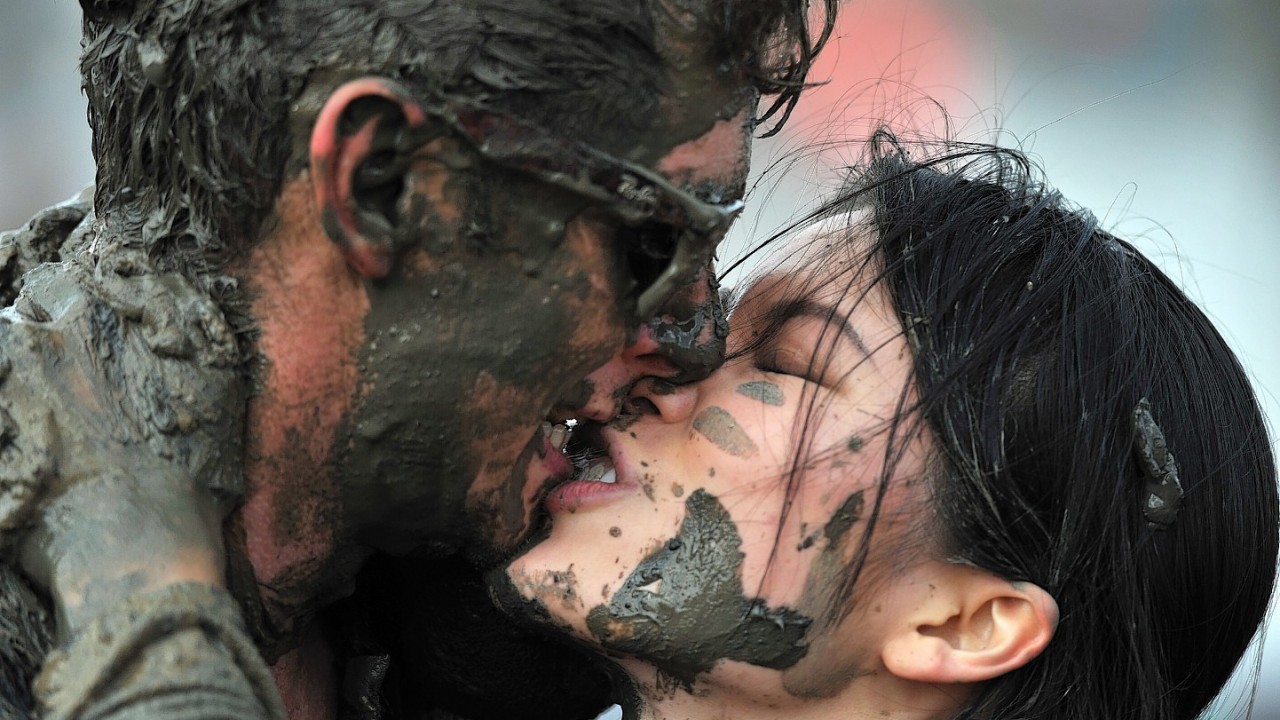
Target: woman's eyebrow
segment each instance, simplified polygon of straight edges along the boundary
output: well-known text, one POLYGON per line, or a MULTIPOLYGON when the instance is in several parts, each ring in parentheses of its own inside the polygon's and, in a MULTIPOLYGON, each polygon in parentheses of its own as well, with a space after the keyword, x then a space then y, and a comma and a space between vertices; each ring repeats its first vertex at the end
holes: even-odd
POLYGON ((871 352, 859 334, 850 323, 848 318, 838 316, 836 306, 823 304, 807 299, 797 299, 775 305, 770 314, 779 325, 791 319, 802 317, 810 317, 821 320, 838 328, 841 334, 863 354, 869 360, 871 356, 871 352))

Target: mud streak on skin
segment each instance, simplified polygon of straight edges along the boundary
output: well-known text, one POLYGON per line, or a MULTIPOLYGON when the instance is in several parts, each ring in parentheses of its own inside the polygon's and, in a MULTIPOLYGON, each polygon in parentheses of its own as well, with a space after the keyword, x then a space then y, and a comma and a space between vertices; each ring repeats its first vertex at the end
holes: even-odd
POLYGON ((820 617, 808 659, 783 673, 783 686, 792 696, 817 699, 834 697, 855 678, 864 673, 863 669, 843 656, 840 647, 840 634, 836 632, 852 601, 853 588, 848 584, 851 558, 855 554, 849 546, 850 531, 861 518, 864 510, 864 493, 860 489, 846 498, 821 529, 816 529, 801 542, 800 550, 812 547, 821 537, 825 541, 809 572, 800 606, 820 617))
POLYGON ((781 388, 775 383, 768 381, 752 381, 740 385, 735 389, 741 395, 758 400, 766 405, 775 406, 782 406, 785 401, 781 388))
POLYGON ((694 430, 728 453, 737 457, 747 457, 756 453, 757 449, 754 443, 741 428, 731 414, 718 406, 710 406, 704 410, 694 419, 693 426, 694 430))

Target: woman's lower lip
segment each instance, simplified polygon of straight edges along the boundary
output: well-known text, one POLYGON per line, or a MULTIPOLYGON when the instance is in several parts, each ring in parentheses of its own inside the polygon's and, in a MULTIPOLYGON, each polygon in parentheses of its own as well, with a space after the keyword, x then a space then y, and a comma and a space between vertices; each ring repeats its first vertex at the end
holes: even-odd
POLYGON ((559 485, 548 494, 544 501, 544 505, 548 512, 554 514, 560 512, 572 512, 604 504, 619 496, 631 494, 635 489, 634 484, 620 480, 612 483, 589 481, 572 481, 559 485))

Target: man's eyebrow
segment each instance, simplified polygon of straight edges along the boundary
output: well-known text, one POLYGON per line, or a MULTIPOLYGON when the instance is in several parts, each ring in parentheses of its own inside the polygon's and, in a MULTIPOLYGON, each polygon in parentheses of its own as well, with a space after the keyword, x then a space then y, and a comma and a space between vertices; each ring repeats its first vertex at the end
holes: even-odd
POLYGON ((859 334, 846 317, 840 317, 836 306, 818 303, 808 299, 796 299, 776 305, 769 314, 779 327, 790 319, 802 317, 811 317, 835 326, 845 338, 870 360, 871 352, 859 334))

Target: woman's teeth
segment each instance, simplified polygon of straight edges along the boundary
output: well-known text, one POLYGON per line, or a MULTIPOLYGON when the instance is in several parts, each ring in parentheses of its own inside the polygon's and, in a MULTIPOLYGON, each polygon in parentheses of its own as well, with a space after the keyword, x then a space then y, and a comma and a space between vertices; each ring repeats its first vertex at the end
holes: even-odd
POLYGON ((617 479, 616 470, 611 463, 605 462, 597 462, 588 467, 579 479, 586 482, 599 482, 609 484, 616 483, 617 479))

